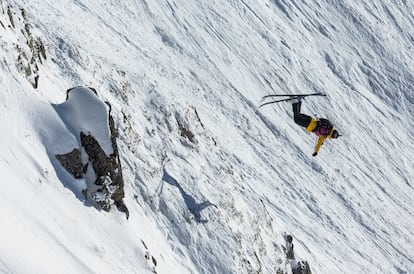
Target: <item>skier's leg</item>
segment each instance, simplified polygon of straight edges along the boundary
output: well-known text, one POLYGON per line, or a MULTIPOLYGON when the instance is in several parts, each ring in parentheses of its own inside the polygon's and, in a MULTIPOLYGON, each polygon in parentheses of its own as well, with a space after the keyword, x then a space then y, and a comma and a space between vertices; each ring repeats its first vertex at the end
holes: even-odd
POLYGON ((301 105, 302 104, 299 100, 299 102, 294 102, 292 105, 293 108, 293 112, 295 116, 300 113, 301 105))
POLYGON ((301 103, 302 102, 300 102, 292 104, 294 116, 294 119, 295 123, 301 126, 306 128, 309 124, 310 123, 312 118, 310 116, 300 113, 301 103))

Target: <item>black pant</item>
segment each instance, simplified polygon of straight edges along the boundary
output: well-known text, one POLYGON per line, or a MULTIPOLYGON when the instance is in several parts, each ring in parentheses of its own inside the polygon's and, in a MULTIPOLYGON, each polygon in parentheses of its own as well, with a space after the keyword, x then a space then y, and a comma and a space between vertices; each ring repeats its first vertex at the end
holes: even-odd
POLYGON ((302 102, 300 102, 292 104, 294 116, 294 119, 295 123, 301 126, 306 128, 310 123, 312 119, 311 117, 305 114, 300 113, 301 103, 302 102))

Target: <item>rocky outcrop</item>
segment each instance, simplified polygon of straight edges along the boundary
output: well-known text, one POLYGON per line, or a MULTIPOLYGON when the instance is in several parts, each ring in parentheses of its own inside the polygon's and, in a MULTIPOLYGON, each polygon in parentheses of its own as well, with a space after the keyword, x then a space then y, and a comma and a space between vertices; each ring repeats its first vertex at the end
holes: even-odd
POLYGON ((121 162, 119 157, 116 139, 117 133, 114 121, 111 115, 111 106, 108 102, 102 103, 95 94, 96 90, 89 88, 75 88, 68 90, 67 101, 57 108, 61 110, 62 120, 71 122, 70 128, 75 128, 80 130, 72 133, 79 135, 80 147, 66 154, 55 155, 63 167, 76 178, 83 178, 87 187, 83 192, 86 198, 94 202, 102 209, 109 212, 114 205, 129 218, 129 212, 123 201, 124 197, 124 183, 121 162), (88 121, 90 116, 103 117, 99 121, 88 121), (97 112, 92 115, 90 110, 86 110, 84 105, 78 106, 81 102, 85 103, 87 107, 97 112), (75 99, 71 100, 71 92, 75 92, 75 99), (106 134, 102 134, 102 128, 106 128, 106 134), (85 113, 78 114, 84 110, 85 113), (100 130, 93 127, 100 127, 100 130), (112 150, 112 154, 107 152, 112 150))
MULTIPOLYGON (((291 270, 293 274, 312 274, 310 267, 308 262, 304 260, 298 260, 295 255, 294 249, 293 238, 291 235, 287 234, 283 235, 286 242, 286 245, 281 247, 286 256, 286 265, 290 265, 291 270)), ((280 269, 275 273, 279 274, 286 273, 281 269, 280 269)))
POLYGON ((16 66, 18 70, 30 83, 35 89, 38 87, 39 75, 39 68, 40 66, 46 58, 46 48, 44 43, 41 38, 37 37, 32 34, 32 28, 27 19, 26 13, 23 8, 17 9, 6 1, 0 1, 0 25, 5 30, 13 33, 18 39, 12 43, 17 53, 16 66))
POLYGON ((87 164, 87 168, 93 168, 96 178, 94 184, 99 187, 97 190, 89 191, 87 192, 90 197, 99 204, 102 209, 109 211, 113 203, 121 211, 126 213, 128 219, 129 213, 123 201, 124 195, 124 184, 121 165, 117 151, 116 141, 113 143, 114 153, 109 156, 107 156, 95 138, 91 135, 87 135, 81 132, 80 135, 82 145, 88 156, 89 161, 87 164))

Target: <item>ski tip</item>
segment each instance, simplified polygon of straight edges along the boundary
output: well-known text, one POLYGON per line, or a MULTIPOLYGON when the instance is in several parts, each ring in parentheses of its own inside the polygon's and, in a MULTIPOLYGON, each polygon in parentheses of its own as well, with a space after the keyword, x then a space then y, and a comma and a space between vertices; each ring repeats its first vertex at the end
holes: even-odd
POLYGON ((258 114, 260 110, 260 106, 257 106, 254 111, 256 115, 257 114, 258 114))
POLYGON ((261 108, 266 105, 270 103, 262 103, 256 107, 256 111, 254 112, 258 112, 260 109, 261 108))

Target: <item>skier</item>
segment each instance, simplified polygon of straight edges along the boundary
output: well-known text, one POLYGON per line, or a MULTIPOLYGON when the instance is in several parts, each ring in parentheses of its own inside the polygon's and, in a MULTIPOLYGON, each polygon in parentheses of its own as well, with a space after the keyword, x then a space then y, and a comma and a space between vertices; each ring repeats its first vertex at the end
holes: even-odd
POLYGON ((309 116, 305 114, 300 113, 301 105, 302 98, 298 98, 292 103, 294 118, 295 123, 303 127, 305 127, 307 132, 313 132, 319 137, 312 156, 316 156, 321 146, 324 142, 326 138, 331 139, 337 139, 340 135, 336 129, 334 128, 329 120, 322 118, 317 119, 309 116))

